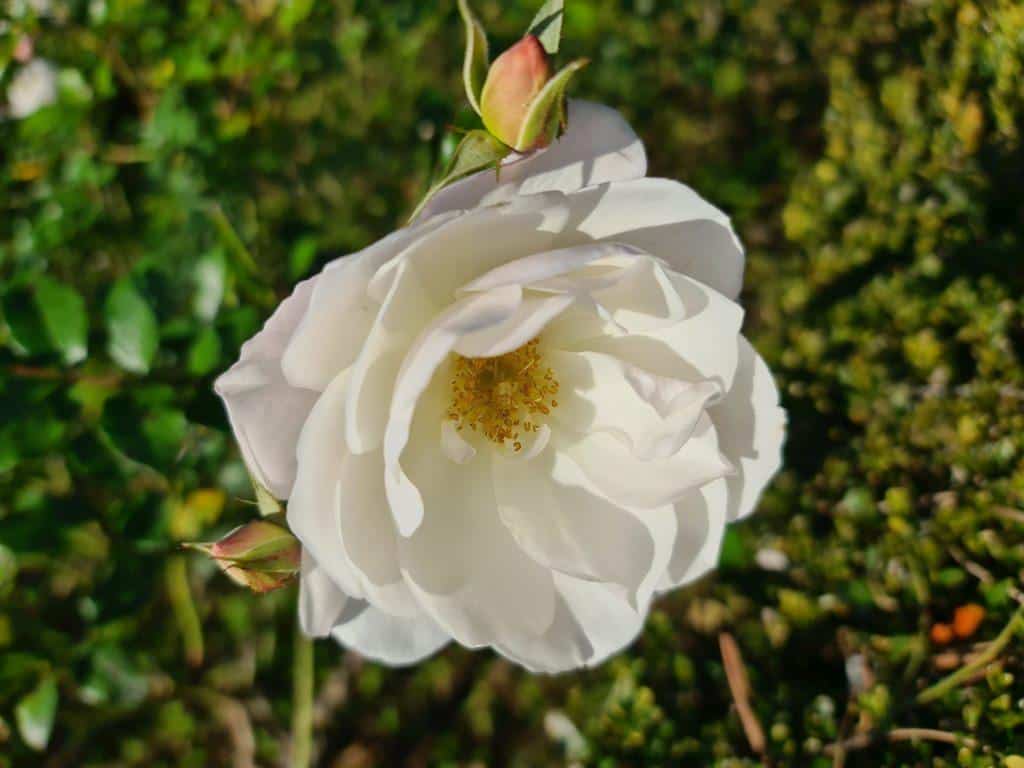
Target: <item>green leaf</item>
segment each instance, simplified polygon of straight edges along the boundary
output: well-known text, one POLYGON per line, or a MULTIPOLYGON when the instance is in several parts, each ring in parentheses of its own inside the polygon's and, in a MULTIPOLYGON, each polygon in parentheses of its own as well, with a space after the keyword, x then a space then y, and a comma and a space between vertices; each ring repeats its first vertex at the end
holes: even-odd
POLYGON ((36 286, 35 299, 48 337, 55 348, 59 351, 64 362, 69 365, 80 363, 87 355, 88 318, 85 301, 73 287, 45 276, 40 278, 36 286))
POLYGON ((424 206, 440 189, 469 174, 491 167, 497 168, 503 158, 512 150, 484 129, 477 129, 467 133, 457 147, 442 178, 430 188, 411 216, 410 221, 416 218, 424 206))
POLYGON ((36 303, 33 295, 28 290, 16 290, 3 297, 3 313, 9 334, 8 342, 16 354, 29 356, 48 353, 52 348, 36 303))
POLYGON ((555 138, 564 119, 564 106, 565 92, 573 75, 589 63, 588 59, 579 59, 570 63, 552 77, 531 103, 530 107, 520 129, 515 146, 516 150, 524 150, 534 146, 543 135, 549 142, 555 138))
POLYGON ((476 112, 480 114, 479 96, 489 67, 489 52, 486 34, 481 24, 472 11, 467 0, 458 0, 459 11, 465 27, 465 55, 463 67, 463 77, 466 94, 471 105, 476 112))
POLYGON ((537 12, 528 29, 527 33, 536 36, 548 54, 553 55, 557 53, 559 49, 564 13, 564 0, 547 0, 537 12))
POLYGON ((215 329, 208 326, 202 329, 190 346, 188 351, 187 366, 189 372, 197 376, 205 376, 217 368, 220 359, 221 349, 220 339, 215 329))
POLYGON ((148 372, 158 347, 158 327, 157 320, 152 310, 137 290, 130 278, 122 278, 115 285, 108 296, 105 306, 105 319, 109 337, 107 350, 112 359, 125 370, 135 373, 144 374, 148 372))
POLYGON ((46 748, 53 728, 58 702, 58 692, 56 682, 52 676, 47 675, 39 683, 36 688, 21 699, 15 707, 15 717, 22 740, 33 750, 41 751, 46 748))
POLYGON ((313 9, 315 4, 314 0, 284 0, 279 7, 277 17, 278 22, 283 29, 290 31, 298 24, 305 20, 313 9))

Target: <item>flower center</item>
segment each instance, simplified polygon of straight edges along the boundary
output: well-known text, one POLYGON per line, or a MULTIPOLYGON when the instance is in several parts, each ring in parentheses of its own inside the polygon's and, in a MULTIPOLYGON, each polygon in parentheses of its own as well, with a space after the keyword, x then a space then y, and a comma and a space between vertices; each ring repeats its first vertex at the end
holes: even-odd
POLYGON ((467 427, 499 445, 511 440, 514 451, 522 450, 521 435, 540 430, 539 418, 550 413, 550 409, 557 406, 558 382, 551 368, 544 365, 537 338, 517 349, 498 357, 472 358, 455 355, 451 385, 451 400, 446 417, 455 422, 459 431, 467 427))

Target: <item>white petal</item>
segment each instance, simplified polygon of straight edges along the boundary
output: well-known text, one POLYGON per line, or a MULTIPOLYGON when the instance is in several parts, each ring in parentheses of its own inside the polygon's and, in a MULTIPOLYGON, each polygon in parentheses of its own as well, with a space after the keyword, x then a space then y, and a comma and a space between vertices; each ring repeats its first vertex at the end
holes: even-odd
POLYGON ((737 468, 737 474, 728 480, 729 497, 728 516, 730 520, 741 519, 752 512, 762 491, 781 466, 786 427, 786 413, 779 405, 779 394, 768 367, 746 339, 741 336, 739 340, 739 365, 732 387, 721 401, 709 412, 718 429, 721 450, 737 468))
POLYGON ((631 606, 623 597, 615 592, 606 584, 571 577, 564 574, 556 574, 556 583, 559 594, 567 603, 577 626, 587 640, 590 650, 584 666, 592 667, 601 663, 613 654, 622 650, 634 641, 640 633, 647 615, 649 604, 644 604, 638 607, 631 606))
MULTIPOLYGON (((423 518, 423 500, 414 483, 410 481, 402 467, 402 455, 407 442, 418 400, 429 384, 438 368, 462 336, 482 331, 501 324, 517 310, 522 300, 521 289, 512 286, 466 297, 453 304, 432 323, 411 346, 403 362, 395 384, 383 446, 386 467, 385 482, 387 497, 399 531, 404 536, 409 536, 416 530, 423 518)), ((435 437, 430 447, 434 458, 438 459, 436 437, 441 418, 436 415, 432 433, 435 437)))
POLYGON ((734 469, 719 451, 714 427, 707 415, 701 415, 691 436, 678 453, 665 459, 641 460, 631 455, 614 436, 604 433, 593 433, 580 437, 557 436, 560 447, 575 461, 598 490, 614 502, 630 508, 651 509, 673 503, 689 490, 731 473, 734 469))
POLYGON ((523 550, 544 566, 580 577, 619 584, 633 597, 650 572, 655 548, 649 530, 634 514, 613 504, 594 492, 581 471, 563 455, 547 450, 530 462, 510 461, 496 458, 494 462, 494 485, 498 511, 503 522, 523 550))
POLYGON ((288 381, 294 386, 322 391, 337 374, 353 362, 360 350, 379 309, 379 303, 368 294, 369 281, 381 265, 427 234, 444 225, 453 216, 445 216, 426 221, 419 225, 398 230, 361 251, 331 262, 319 276, 308 307, 284 351, 282 366, 288 381))
POLYGON ((557 374, 560 385, 559 406, 552 411, 553 418, 576 433, 607 432, 621 440, 634 456, 642 460, 663 459, 676 454, 690 436, 709 402, 719 394, 719 387, 709 380, 690 382, 659 376, 605 354, 590 352, 565 352, 552 350, 547 357, 557 374))
POLYGON ((400 559, 405 577, 423 609, 459 642, 471 648, 543 635, 554 619, 554 593, 551 572, 526 556, 498 518, 489 455, 481 453, 471 462, 461 466, 439 457, 435 440, 439 408, 426 406, 417 415, 417 423, 404 461, 408 475, 422 496, 426 508, 422 523, 410 537, 399 540, 400 559))
POLYGON ((673 506, 677 522, 677 532, 670 561, 658 589, 663 591, 681 586, 696 580, 714 568, 717 564, 726 525, 727 498, 726 477, 690 491, 673 506))
POLYGON ((553 673, 600 664, 613 654, 620 651, 636 639, 642 629, 659 575, 665 571, 676 535, 676 520, 671 508, 646 511, 639 517, 648 528, 655 544, 650 573, 633 602, 618 585, 575 577, 559 571, 553 572, 557 598, 555 618, 547 632, 540 637, 515 644, 500 644, 496 647, 503 654, 533 671, 553 673))
POLYGON ((239 360, 215 382, 215 391, 224 401, 231 426, 249 470, 257 481, 278 498, 286 499, 290 494, 296 471, 295 448, 299 433, 317 396, 316 392, 291 386, 284 377, 281 366, 281 358, 288 340, 307 308, 317 277, 298 284, 291 296, 281 304, 258 333, 242 345, 239 360))
POLYGON ((300 625, 304 633, 312 637, 326 637, 339 619, 348 600, 347 596, 336 586, 323 569, 318 566, 307 550, 303 550, 301 562, 299 596, 298 604, 300 625))
POLYGON ((369 659, 391 666, 404 666, 414 664, 432 655, 445 646, 451 639, 435 622, 424 616, 405 618, 390 615, 374 607, 358 601, 350 601, 350 605, 331 634, 339 643, 369 659))
POLYGON ((503 322, 486 329, 460 337, 454 347, 454 351, 466 357, 492 357, 502 355, 517 349, 536 337, 551 321, 571 306, 575 301, 574 297, 565 295, 547 296, 532 295, 524 298, 515 312, 503 322))
POLYGON ((744 263, 743 249, 726 215, 705 201, 690 188, 671 180, 646 178, 603 185, 571 194, 568 199, 579 232, 590 238, 626 243, 664 260, 671 268, 710 286, 734 300, 742 287, 744 263))
MULTIPOLYGON (((585 349, 609 354, 658 376, 686 381, 712 380, 724 393, 731 388, 737 365, 738 349, 736 344, 743 318, 743 308, 716 291, 687 277, 668 271, 667 276, 679 294, 684 308, 684 318, 678 322, 641 332, 631 332, 625 335, 606 332, 590 338, 573 338, 571 333, 560 330, 564 348, 585 349)), ((590 332, 602 327, 591 324, 590 332)))
POLYGON ((533 286, 556 277, 574 273, 592 262, 616 260, 628 266, 641 257, 649 259, 647 255, 633 247, 613 242, 598 242, 532 253, 502 264, 481 275, 462 287, 460 292, 477 292, 510 285, 533 286))
POLYGON ((315 406, 300 437, 298 450, 299 468, 294 490, 287 512, 289 526, 320 566, 340 588, 353 597, 366 599, 391 613, 409 616, 418 611, 398 567, 396 533, 383 491, 383 460, 379 453, 353 455, 347 450, 343 436, 347 374, 342 374, 329 386, 315 406))
POLYGON ((405 260, 397 260, 397 267, 377 317, 350 372, 350 381, 346 407, 346 426, 344 435, 350 450, 357 454, 378 450, 385 430, 394 383, 408 348, 419 332, 437 312, 438 308, 428 300, 417 275, 405 260))
MULTIPOLYGON (((505 204, 470 210, 418 240, 403 253, 401 260, 414 270, 430 300, 439 306, 448 306, 458 290, 489 271, 530 254, 555 249, 562 232, 572 225, 566 195, 551 192, 512 199, 505 204)), ((376 284, 389 282, 397 266, 389 264, 374 281, 373 291, 380 290, 376 284)))
POLYGON ((476 454, 475 448, 460 434, 455 423, 449 419, 444 419, 441 426, 441 452, 449 459, 457 464, 464 464, 471 460, 476 454))
POLYGON ((472 208, 483 202, 487 204, 509 200, 517 195, 551 191, 569 192, 589 185, 642 177, 646 172, 646 157, 642 143, 618 112, 602 105, 580 100, 569 100, 568 105, 568 131, 549 148, 503 164, 499 175, 493 171, 484 171, 448 186, 437 194, 424 209, 420 218, 426 218, 446 210, 472 208))

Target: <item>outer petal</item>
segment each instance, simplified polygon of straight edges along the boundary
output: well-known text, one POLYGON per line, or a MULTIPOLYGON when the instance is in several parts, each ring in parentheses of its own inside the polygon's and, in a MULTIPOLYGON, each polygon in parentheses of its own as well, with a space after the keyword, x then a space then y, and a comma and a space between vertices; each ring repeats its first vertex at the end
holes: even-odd
POLYGON ((293 386, 322 391, 338 373, 352 363, 361 349, 379 308, 379 303, 368 294, 368 287, 371 279, 380 266, 429 233, 444 225, 453 216, 444 216, 396 231, 359 252, 333 261, 324 268, 308 301, 308 308, 303 314, 283 353, 282 365, 286 378, 293 386))
POLYGON ((743 250, 727 216, 685 185, 665 179, 644 178, 585 189, 570 195, 568 201, 580 233, 588 238, 617 241, 635 246, 663 260, 673 269, 710 286, 734 300, 742 287, 744 264, 743 250))
POLYGON ((739 340, 739 364, 732 388, 721 401, 709 412, 718 429, 721 450, 736 465, 738 472, 728 480, 728 516, 730 520, 743 518, 752 512, 762 491, 781 466, 786 424, 786 413, 779 405, 779 395, 769 368, 746 339, 741 336, 739 340))
POLYGON ((348 451, 343 438, 345 398, 348 383, 346 374, 341 374, 325 391, 309 416, 298 444, 299 469, 288 511, 288 524, 326 573, 348 594, 368 600, 389 613, 406 616, 414 615, 419 612, 399 570, 394 524, 385 500, 383 485, 384 464, 379 452, 356 456, 348 451))
POLYGON ((450 637, 426 616, 403 618, 390 615, 361 601, 350 601, 340 620, 331 633, 339 643, 359 653, 366 658, 392 666, 404 666, 414 664, 437 652, 450 641, 450 637))
POLYGON ((544 150, 521 156, 503 165, 500 172, 483 171, 444 188, 427 204, 420 217, 424 219, 445 211, 472 208, 478 205, 503 202, 519 195, 550 191, 570 192, 586 186, 641 177, 646 174, 646 156, 642 143, 618 112, 606 106, 580 100, 570 100, 568 104, 568 129, 565 135, 544 150))
POLYGON ((677 531, 669 564, 657 588, 662 591, 678 587, 698 579, 716 566, 726 525, 727 499, 727 483, 730 478, 722 478, 697 489, 693 489, 675 503, 673 511, 677 521, 677 531))
POLYGON ((299 598, 299 613, 300 625, 304 633, 313 637, 326 637, 339 619, 349 599, 334 583, 323 569, 319 567, 307 550, 303 550, 301 564, 299 598))
POLYGON ((285 379, 281 366, 281 358, 288 340, 304 314, 318 278, 314 277, 297 285, 292 295, 281 304, 259 332, 242 346, 239 361, 218 378, 214 386, 217 393, 224 401, 230 422, 246 464, 256 480, 277 497, 285 500, 290 494, 296 471, 295 448, 299 433, 317 396, 316 392, 294 387, 285 379))
POLYGON ((531 670, 551 673, 565 671, 584 666, 595 666, 631 643, 639 634, 647 614, 657 576, 666 568, 675 538, 676 520, 671 508, 644 511, 640 517, 648 527, 655 545, 650 576, 641 587, 635 603, 616 585, 579 578, 556 571, 554 577, 557 598, 555 619, 545 635, 513 648, 505 644, 496 645, 500 652, 531 670))

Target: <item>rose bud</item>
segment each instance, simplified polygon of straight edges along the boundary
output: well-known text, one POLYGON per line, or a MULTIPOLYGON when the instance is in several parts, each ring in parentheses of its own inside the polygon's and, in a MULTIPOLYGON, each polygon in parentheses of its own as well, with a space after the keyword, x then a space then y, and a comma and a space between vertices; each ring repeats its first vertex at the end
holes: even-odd
POLYGON ((546 52, 536 36, 527 35, 497 58, 490 67, 482 90, 480 102, 483 122, 488 130, 505 144, 520 152, 533 148, 532 146, 519 146, 520 131, 533 101, 550 78, 550 69, 546 52))
POLYGON ((301 555, 301 545, 289 531, 282 527, 262 520, 258 520, 238 527, 213 544, 198 543, 186 544, 187 547, 201 551, 213 558, 227 575, 237 583, 260 593, 271 591, 282 586, 298 572, 301 555))

